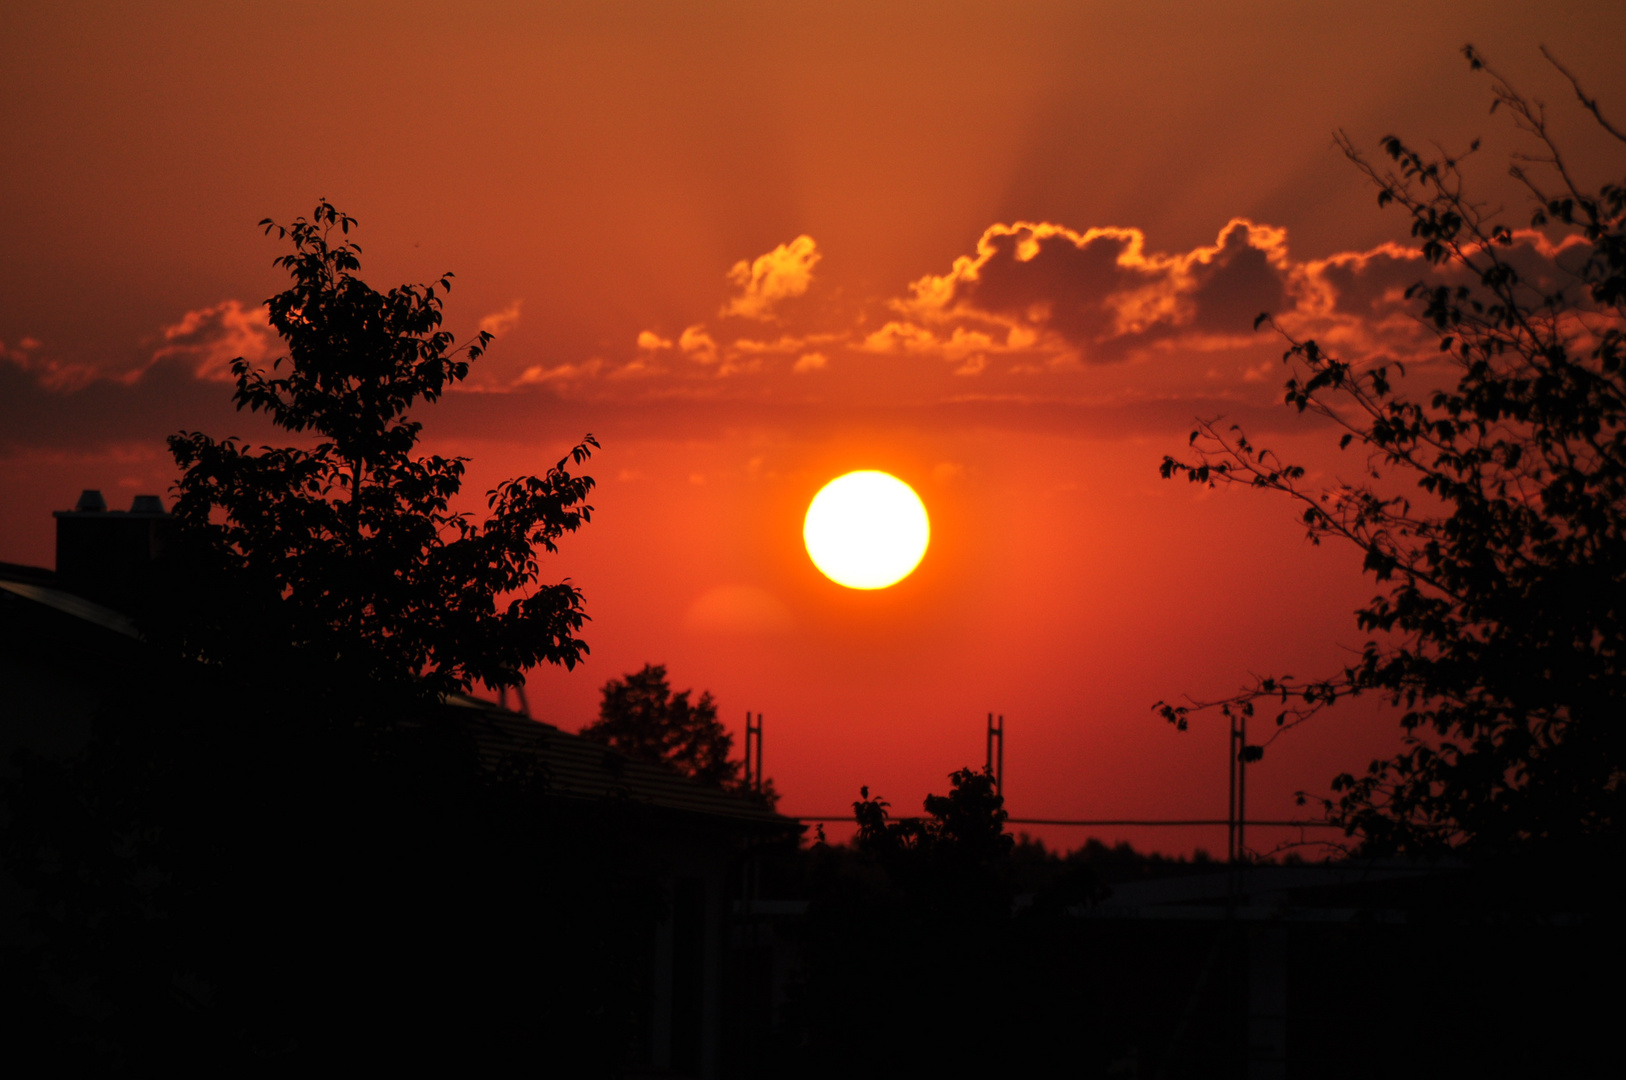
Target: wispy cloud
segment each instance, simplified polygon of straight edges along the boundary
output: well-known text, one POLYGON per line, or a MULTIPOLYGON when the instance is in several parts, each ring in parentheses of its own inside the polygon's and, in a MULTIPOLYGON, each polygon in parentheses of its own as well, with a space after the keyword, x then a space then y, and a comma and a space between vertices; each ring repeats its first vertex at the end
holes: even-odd
POLYGON ((91 365, 67 362, 51 356, 40 341, 30 336, 25 336, 11 346, 0 341, 0 359, 20 370, 36 384, 48 390, 63 392, 77 390, 100 378, 98 370, 91 365))
POLYGON ((246 305, 239 300, 229 299, 211 306, 187 312, 180 320, 163 328, 160 333, 160 344, 151 355, 152 364, 170 362, 182 364, 197 378, 208 381, 229 382, 233 379, 230 364, 240 357, 255 365, 267 365, 281 350, 281 341, 269 324, 265 305, 246 305))
POLYGON ((703 324, 696 324, 686 328, 679 337, 678 346, 685 356, 699 363, 710 365, 716 364, 719 359, 717 344, 703 324))
POLYGON ((522 300, 515 299, 502 309, 487 315, 478 322, 478 329, 499 338, 503 336, 517 324, 521 316, 522 300))
POLYGON ((606 372, 607 366, 602 359, 594 357, 578 363, 568 363, 551 366, 541 365, 532 365, 523 370, 513 385, 519 387, 578 382, 595 378, 606 372))
POLYGON ((813 268, 822 257, 813 238, 804 234, 750 261, 740 260, 729 270, 727 278, 741 291, 725 303, 720 313, 724 317, 741 317, 761 320, 773 317, 775 305, 784 300, 805 294, 811 284, 813 268))
POLYGON ((241 357, 255 364, 266 364, 279 352, 280 340, 269 325, 265 307, 228 299, 216 304, 184 313, 178 320, 162 327, 149 342, 149 352, 133 366, 117 369, 102 365, 59 358, 34 337, 23 337, 12 347, 0 342, 0 358, 25 372, 42 389, 70 394, 97 382, 130 385, 142 379, 153 368, 181 369, 194 379, 213 382, 231 382, 231 361, 241 357))

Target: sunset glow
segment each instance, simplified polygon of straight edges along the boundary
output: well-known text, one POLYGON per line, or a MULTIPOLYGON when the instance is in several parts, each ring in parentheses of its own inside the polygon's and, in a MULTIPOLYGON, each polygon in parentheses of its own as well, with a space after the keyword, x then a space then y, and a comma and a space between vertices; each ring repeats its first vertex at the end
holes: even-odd
MULTIPOLYGON (((1195 418, 1237 425, 1321 489, 1362 473, 1325 418, 1282 407, 1286 343, 1258 315, 1299 340, 1315 338, 1352 365, 1401 362, 1417 382, 1439 377, 1439 343, 1404 293, 1431 271, 1415 236, 1330 140, 1335 129, 1380 163, 1385 134, 1465 153, 1474 201, 1506 207, 1520 279, 1545 292, 1571 281, 1544 235, 1529 231, 1528 192, 1506 174, 1507 153, 1528 149, 1458 51, 1470 39, 1552 107, 1573 173, 1592 183, 1621 173, 1538 42, 1581 76, 1608 116, 1626 116, 1626 4, 1476 0, 1362 5, 1021 3, 644 4, 340 5, 313 20, 267 5, 146 5, 7 5, 0 16, 0 61, 9 77, 0 178, 0 562, 52 568, 56 512, 93 487, 122 509, 139 493, 174 498, 169 435, 196 430, 256 447, 290 440, 232 400, 231 361, 269 367, 287 351, 262 302, 288 285, 275 232, 325 196, 358 220, 364 280, 382 290, 455 271, 443 327, 460 345, 495 334, 465 381, 415 412, 425 452, 468 460, 457 511, 486 515, 485 491, 546 469, 591 432, 592 521, 539 555, 543 581, 581 589, 590 651, 572 670, 544 664, 527 673, 533 716, 571 732, 594 720, 605 681, 663 663, 676 687, 711 693, 740 746, 745 711, 767 715, 767 766, 792 814, 843 811, 865 784, 908 814, 954 770, 983 763, 987 711, 1008 717, 1006 798, 1013 817, 1040 820, 1212 820, 1227 806, 1227 736, 1222 723, 1174 733, 1152 704, 1228 695, 1251 671, 1340 672, 1368 638, 1350 613, 1373 594, 1353 548, 1308 545, 1297 513, 1262 494, 1160 480, 1162 456, 1187 454, 1195 418), (886 557, 810 513, 831 479, 863 467, 907 479, 908 541, 886 557)), ((1328 795, 1330 778, 1394 748, 1398 725, 1366 697, 1281 736, 1248 780, 1249 807, 1265 820, 1303 815, 1295 794, 1328 795)), ((1090 835, 1172 853, 1223 849, 1223 829, 1032 826, 1049 845, 1074 848, 1090 835)), ((1300 835, 1261 829, 1261 850, 1300 835)))
POLYGON ((805 518, 803 534, 808 553, 821 572, 834 581, 851 589, 882 589, 893 585, 911 574, 926 553, 930 532, 926 509, 918 496, 907 484, 882 471, 855 471, 827 484, 812 501, 805 518))

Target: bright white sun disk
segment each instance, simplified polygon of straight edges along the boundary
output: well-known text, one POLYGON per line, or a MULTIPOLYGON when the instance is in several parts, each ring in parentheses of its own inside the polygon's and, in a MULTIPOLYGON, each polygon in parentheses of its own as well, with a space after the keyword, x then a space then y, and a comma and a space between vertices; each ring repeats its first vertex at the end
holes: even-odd
POLYGON ((879 589, 891 586, 910 574, 922 560, 929 541, 930 528, 924 504, 908 485, 885 472, 866 470, 847 474, 828 483, 813 499, 804 522, 804 541, 815 566, 837 584, 856 589, 879 589))

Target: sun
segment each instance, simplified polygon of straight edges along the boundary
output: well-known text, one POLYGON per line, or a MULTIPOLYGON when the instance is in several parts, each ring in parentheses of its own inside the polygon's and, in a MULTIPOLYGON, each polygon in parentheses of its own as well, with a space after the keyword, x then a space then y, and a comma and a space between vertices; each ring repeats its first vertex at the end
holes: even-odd
POLYGON ((856 589, 882 589, 898 583, 916 568, 926 552, 931 530, 922 500, 906 483, 884 472, 867 470, 845 474, 824 486, 811 502, 804 522, 803 539, 813 563, 825 576, 845 587, 856 589))

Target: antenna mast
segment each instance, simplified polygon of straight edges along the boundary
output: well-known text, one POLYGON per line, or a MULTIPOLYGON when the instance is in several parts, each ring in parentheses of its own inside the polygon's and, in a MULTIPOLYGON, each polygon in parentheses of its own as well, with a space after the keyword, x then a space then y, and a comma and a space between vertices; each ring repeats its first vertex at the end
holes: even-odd
POLYGON ((1004 718, 1001 713, 996 719, 995 713, 989 712, 986 745, 986 761, 985 768, 989 774, 993 776, 996 793, 1003 795, 1003 752, 1004 718))
POLYGON ((1245 808, 1246 786, 1245 774, 1246 764, 1246 717, 1239 713, 1230 717, 1228 764, 1229 772, 1228 835, 1227 860, 1233 863, 1245 857, 1245 808))
POLYGON ((753 725, 752 714, 748 709, 746 717, 744 752, 745 781, 748 789, 761 792, 764 783, 762 767, 762 713, 757 713, 753 725))

